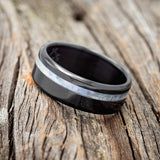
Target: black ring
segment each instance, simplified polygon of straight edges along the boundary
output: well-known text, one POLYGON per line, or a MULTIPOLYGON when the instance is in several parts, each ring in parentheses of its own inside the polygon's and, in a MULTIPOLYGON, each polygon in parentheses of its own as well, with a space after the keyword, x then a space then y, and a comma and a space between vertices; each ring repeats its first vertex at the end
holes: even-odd
POLYGON ((34 68, 32 74, 34 81, 48 94, 53 97, 57 100, 63 103, 73 107, 81 110, 99 114, 114 113, 120 109, 124 101, 131 86, 131 78, 122 66, 118 64, 109 58, 105 57, 94 52, 84 47, 71 44, 56 42, 58 43, 48 43, 42 46, 39 52, 39 56, 38 57, 34 68))

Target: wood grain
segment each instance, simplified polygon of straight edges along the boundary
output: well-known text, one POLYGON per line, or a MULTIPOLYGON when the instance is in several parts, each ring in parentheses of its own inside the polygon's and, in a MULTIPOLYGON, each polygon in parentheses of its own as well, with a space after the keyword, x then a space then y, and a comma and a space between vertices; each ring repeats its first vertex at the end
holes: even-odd
POLYGON ((112 0, 114 1, 105 0, 93 1, 83 0, 79 1, 73 0, 68 1, 62 0, 27 0, 0 0, 0 104, 0 159, 75 159, 86 159, 91 160, 96 159, 113 159, 117 160, 148 159, 156 160, 160 159, 160 55, 159 22, 160 16, 158 10, 160 7, 160 2, 145 0, 141 1, 135 0, 112 0), (133 84, 127 100, 122 109, 122 111, 114 115, 99 115, 83 112, 57 102, 45 95, 34 83, 31 76, 31 72, 40 46, 44 43, 51 40, 54 41, 63 41, 75 43, 86 46, 110 57, 124 64, 132 74, 133 84))

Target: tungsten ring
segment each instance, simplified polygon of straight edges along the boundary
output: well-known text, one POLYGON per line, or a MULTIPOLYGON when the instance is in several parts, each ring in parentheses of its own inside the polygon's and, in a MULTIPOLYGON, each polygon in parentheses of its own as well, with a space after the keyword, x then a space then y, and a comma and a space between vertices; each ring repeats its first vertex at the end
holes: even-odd
POLYGON ((58 42, 52 43, 53 42, 43 45, 41 48, 32 73, 33 78, 36 83, 43 91, 56 100, 74 108, 85 111, 100 114, 110 114, 119 111, 126 98, 126 97, 131 86, 131 78, 126 69, 109 58, 101 55, 84 47, 72 44, 62 43, 58 42))

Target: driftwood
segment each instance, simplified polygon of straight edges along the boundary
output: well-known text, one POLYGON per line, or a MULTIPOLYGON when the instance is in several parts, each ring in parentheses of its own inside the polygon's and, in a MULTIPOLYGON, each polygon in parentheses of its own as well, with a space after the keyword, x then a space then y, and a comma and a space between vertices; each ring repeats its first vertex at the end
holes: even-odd
POLYGON ((144 0, 140 1, 136 0, 101 0, 97 1, 91 0, 23 0, 0 0, 0 159, 65 159, 78 159, 76 160, 84 159, 95 160, 100 159, 133 160, 131 159, 156 160, 160 159, 160 34, 159 30, 160 12, 160 2, 157 0, 144 0), (43 93, 34 83, 31 76, 31 72, 40 46, 45 42, 50 40, 72 42, 83 45, 107 55, 127 66, 132 74, 133 82, 132 88, 121 112, 111 116, 105 115, 98 115, 86 113, 58 103, 43 93))

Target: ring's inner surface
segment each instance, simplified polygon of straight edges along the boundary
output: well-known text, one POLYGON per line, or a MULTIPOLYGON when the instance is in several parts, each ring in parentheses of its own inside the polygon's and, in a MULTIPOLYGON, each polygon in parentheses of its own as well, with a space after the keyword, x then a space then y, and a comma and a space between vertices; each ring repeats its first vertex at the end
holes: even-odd
POLYGON ((101 83, 113 85, 117 85, 122 84, 126 82, 126 78, 124 74, 117 68, 111 63, 99 56, 94 54, 91 54, 91 52, 84 49, 79 49, 69 46, 58 45, 56 46, 50 46, 47 48, 47 52, 50 57, 58 64, 64 68, 75 74, 87 79, 101 83))

